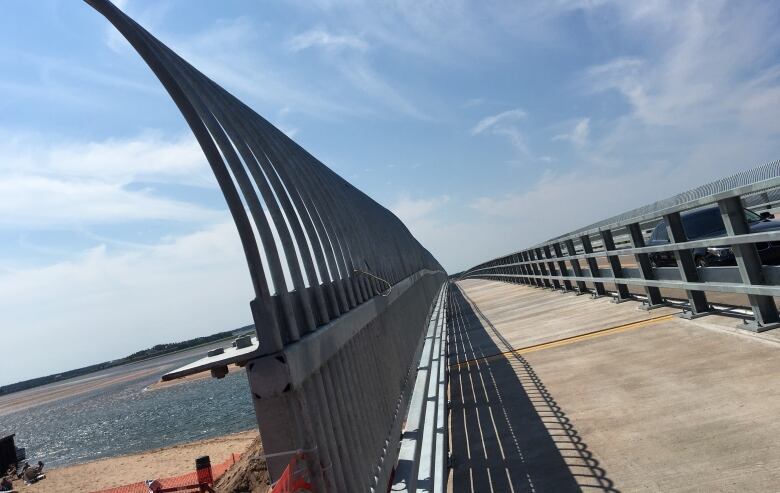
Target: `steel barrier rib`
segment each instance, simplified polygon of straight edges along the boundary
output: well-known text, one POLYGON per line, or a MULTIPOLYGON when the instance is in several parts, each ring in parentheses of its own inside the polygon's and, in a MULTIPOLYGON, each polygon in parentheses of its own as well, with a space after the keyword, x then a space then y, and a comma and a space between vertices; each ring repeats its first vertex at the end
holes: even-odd
POLYGON ((780 326, 780 318, 773 297, 780 296, 780 267, 762 264, 756 243, 780 244, 780 231, 751 233, 744 211, 745 205, 757 206, 776 203, 779 196, 780 174, 780 161, 775 161, 701 186, 661 201, 620 214, 554 238, 535 246, 479 264, 456 276, 461 279, 482 278, 570 291, 574 282, 579 293, 587 292, 586 281, 594 286, 593 296, 605 295, 603 283, 616 285, 615 301, 620 302, 628 298, 628 284, 645 288, 648 309, 664 305, 659 288, 685 289, 688 300, 688 318, 701 316, 714 312, 704 293, 709 292, 746 294, 753 311, 754 322, 740 326, 760 332, 780 326), (712 238, 692 240, 687 239, 681 213, 707 206, 717 206, 726 234, 712 238), (697 266, 694 262, 693 248, 729 247, 734 253, 736 267, 697 266), (665 221, 670 243, 646 247, 642 225, 657 225, 661 220, 665 221), (659 267, 650 263, 649 255, 655 253, 672 253, 677 267, 659 267), (634 256, 638 268, 627 268, 620 263, 619 256, 634 256), (615 240, 618 236, 627 237, 630 246, 618 248, 615 240), (595 261, 604 257, 609 263, 609 269, 600 268, 595 261), (579 260, 587 261, 587 268, 581 268, 579 260), (566 255, 562 251, 561 244, 566 245, 566 255))
POLYGON ((152 70, 176 104, 199 143, 223 193, 243 247, 255 295, 250 305, 258 337, 165 375, 165 380, 208 369, 217 377, 225 375, 227 363, 245 364, 271 478, 278 478, 294 454, 303 454, 318 492, 385 491, 397 457, 401 424, 404 420, 433 303, 441 302, 446 273, 434 257, 418 242, 398 218, 336 174, 275 127, 176 54, 107 0, 84 0, 119 30, 152 70))

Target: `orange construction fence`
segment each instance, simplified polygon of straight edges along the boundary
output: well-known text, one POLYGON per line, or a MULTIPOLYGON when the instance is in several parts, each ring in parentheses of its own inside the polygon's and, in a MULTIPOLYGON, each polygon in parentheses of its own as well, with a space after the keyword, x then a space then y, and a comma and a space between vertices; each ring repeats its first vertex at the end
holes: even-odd
POLYGON ((314 493, 314 488, 310 482, 311 480, 308 468, 306 464, 306 455, 303 453, 298 453, 293 458, 278 481, 273 486, 272 493, 314 493))
MULTIPOLYGON (((199 491, 198 471, 194 471, 179 476, 164 478, 155 478, 162 489, 180 488, 183 493, 187 491, 199 491), (185 488, 192 485, 190 490, 185 488)), ((150 489, 145 480, 139 482, 93 492, 91 493, 148 493, 150 489)), ((238 453, 233 453, 230 458, 223 462, 218 464, 212 464, 211 469, 214 482, 220 478, 242 455, 238 453)))

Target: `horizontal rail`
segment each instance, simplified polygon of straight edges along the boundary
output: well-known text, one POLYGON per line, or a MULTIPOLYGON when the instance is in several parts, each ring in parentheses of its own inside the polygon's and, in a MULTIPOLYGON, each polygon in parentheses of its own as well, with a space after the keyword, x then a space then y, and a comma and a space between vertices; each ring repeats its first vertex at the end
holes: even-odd
POLYGON ((768 191, 780 187, 780 159, 733 175, 679 194, 667 199, 642 207, 585 227, 552 239, 562 241, 584 235, 597 233, 602 229, 616 229, 635 223, 641 223, 655 219, 664 215, 681 212, 716 203, 720 200, 768 191))
MULTIPOLYGON (((670 252, 708 247, 730 247, 738 245, 777 241, 780 242, 780 231, 753 233, 737 236, 724 236, 708 239, 687 241, 680 243, 671 243, 664 245, 640 247, 634 248, 630 247, 598 252, 572 255, 553 256, 539 260, 502 264, 502 267, 513 267, 530 264, 536 264, 552 260, 559 261, 566 261, 593 258, 604 258, 628 255, 670 252)), ((478 269, 470 269, 468 273, 475 273, 492 267, 485 267, 478 269)))
POLYGON ((780 327, 780 318, 773 297, 780 296, 780 277, 775 267, 761 264, 765 262, 780 262, 780 220, 772 224, 748 223, 744 204, 760 205, 780 197, 780 161, 775 161, 629 212, 605 220, 525 249, 477 265, 460 274, 459 279, 480 278, 527 284, 532 286, 583 292, 591 288, 597 297, 607 294, 603 284, 614 284, 617 290, 616 299, 621 302, 629 297, 628 285, 644 288, 648 307, 661 306, 664 301, 659 289, 677 289, 685 291, 692 316, 701 316, 713 311, 704 293, 713 292, 747 295, 755 320, 746 327, 758 331, 780 327), (707 238, 687 238, 686 221, 695 221, 697 215, 683 216, 682 212, 705 206, 715 206, 726 234, 707 238), (642 223, 665 224, 667 243, 647 245, 642 223), (608 269, 599 268, 598 260, 607 260, 608 269), (624 264, 626 256, 633 257, 630 264, 624 264), (732 263, 734 267, 710 267, 732 263), (712 251, 713 247, 730 249, 712 251), (671 269, 660 266, 671 264, 671 269))
POLYGON ((780 296, 780 286, 749 285, 743 284, 709 282, 703 283, 697 283, 667 280, 651 280, 623 277, 558 276, 530 275, 526 276, 509 274, 496 274, 485 276, 497 279, 517 279, 525 277, 533 279, 562 281, 566 280, 642 286, 686 290, 697 290, 714 292, 761 295, 766 296, 780 296))
POLYGON ((446 378, 448 371, 446 363, 448 290, 445 284, 437 298, 433 313, 429 320, 427 333, 421 343, 423 344, 408 413, 401 441, 394 478, 390 491, 411 493, 417 491, 443 491, 446 479, 446 467, 443 458, 448 452, 446 398, 446 378))
POLYGON ((427 270, 418 272, 394 285, 386 297, 375 297, 316 331, 289 345, 279 352, 262 356, 253 360, 254 370, 259 376, 253 383, 256 394, 262 398, 274 396, 286 391, 298 389, 330 359, 336 356, 342 348, 362 330, 392 305, 402 298, 419 280, 426 276, 435 276, 437 272, 427 270))

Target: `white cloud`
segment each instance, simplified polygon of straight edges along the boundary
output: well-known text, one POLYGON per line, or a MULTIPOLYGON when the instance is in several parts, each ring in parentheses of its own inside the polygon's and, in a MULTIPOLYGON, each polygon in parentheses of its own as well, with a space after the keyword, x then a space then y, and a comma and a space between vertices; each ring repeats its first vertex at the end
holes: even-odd
POLYGON ((449 196, 443 195, 427 198, 422 198, 413 199, 408 195, 404 195, 397 200, 390 208, 392 212, 408 226, 418 220, 427 218, 435 211, 449 202, 449 196))
POLYGON ((199 70, 252 106, 251 102, 269 104, 324 119, 367 114, 367 110, 361 106, 323 92, 320 81, 304 80, 290 73, 290 69, 276 62, 265 49, 253 49, 259 38, 258 29, 247 17, 227 20, 219 20, 213 26, 194 35, 181 37, 156 33, 167 44, 199 70))
POLYGON ((522 132, 515 123, 516 122, 525 118, 527 114, 524 110, 517 108, 483 118, 471 130, 471 135, 475 136, 487 132, 504 137, 516 148, 527 156, 531 154, 525 138, 522 132))
POLYGON ((121 185, 92 180, 71 180, 32 176, 6 176, 0 177, 0 227, 26 229, 74 227, 87 224, 155 220, 182 221, 197 223, 207 223, 224 217, 224 213, 186 202, 157 197, 143 191, 130 191, 123 189, 121 185))
POLYGON ((31 338, 35 339, 35 348, 47 357, 35 365, 28 365, 29 351, 6 351, 3 364, 15 370, 3 373, 1 384, 123 356, 160 342, 181 340, 234 328, 252 322, 249 306, 253 293, 242 250, 233 222, 228 221, 196 233, 172 239, 150 247, 113 252, 102 245, 85 251, 68 261, 47 266, 18 270, 0 270, 0 299, 4 300, 0 316, 5 347, 26 348, 31 338))
POLYGON ((498 114, 486 117, 481 120, 472 128, 471 133, 473 135, 479 134, 489 129, 494 128, 499 125, 525 118, 528 114, 523 110, 518 108, 516 109, 508 110, 498 114))
POLYGON ((171 220, 204 223, 223 217, 223 213, 190 203, 127 187, 136 182, 151 181, 214 187, 214 180, 200 148, 190 135, 167 140, 157 133, 148 132, 132 138, 91 141, 48 141, 39 136, 2 132, 0 136, 0 152, 4 157, 0 167, 0 226, 24 228, 70 227, 94 223, 152 220, 171 220))
MULTIPOLYGON (((624 29, 642 36, 654 45, 653 55, 640 58, 618 58, 590 68, 584 78, 593 91, 615 90, 621 94, 632 107, 634 117, 644 124, 683 127, 724 123, 733 124, 742 119, 751 120, 755 114, 751 101, 762 101, 774 110, 780 110, 780 100, 777 96, 779 66, 769 64, 779 45, 775 17, 770 4, 736 5, 720 1, 701 3, 660 2, 621 4, 619 9, 624 29)), ((766 105, 757 111, 763 114, 766 105)))
POLYGON ((565 140, 571 142, 575 147, 580 148, 584 147, 587 144, 590 131, 590 118, 584 118, 577 120, 572 129, 569 133, 558 134, 552 137, 552 141, 561 140, 565 140))
POLYGON ((336 50, 346 48, 360 51, 364 51, 368 49, 368 45, 362 38, 352 35, 339 35, 333 34, 321 29, 313 29, 297 35, 290 39, 287 44, 290 50, 295 52, 307 49, 313 47, 319 47, 325 49, 336 50))

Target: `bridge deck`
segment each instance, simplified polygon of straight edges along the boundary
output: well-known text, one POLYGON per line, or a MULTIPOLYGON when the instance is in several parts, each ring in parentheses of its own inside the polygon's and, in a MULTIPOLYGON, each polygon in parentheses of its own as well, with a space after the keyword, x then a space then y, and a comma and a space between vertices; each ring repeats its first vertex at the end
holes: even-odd
POLYGON ((448 488, 453 492, 603 491, 776 491, 780 480, 780 418, 780 356, 780 335, 772 331, 756 335, 734 329, 738 319, 715 315, 691 321, 678 319, 672 307, 643 312, 634 301, 615 305, 605 298, 597 300, 517 285, 470 279, 453 287, 451 300, 450 353, 451 445, 454 464, 448 488))

